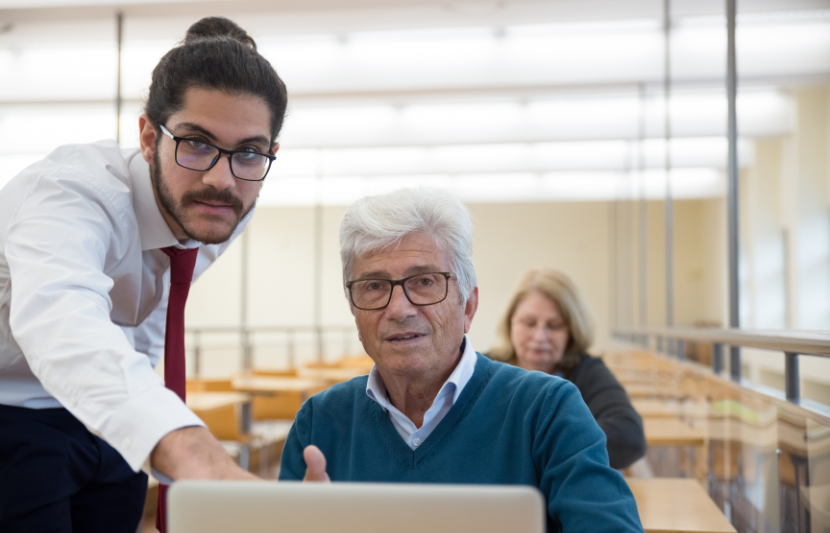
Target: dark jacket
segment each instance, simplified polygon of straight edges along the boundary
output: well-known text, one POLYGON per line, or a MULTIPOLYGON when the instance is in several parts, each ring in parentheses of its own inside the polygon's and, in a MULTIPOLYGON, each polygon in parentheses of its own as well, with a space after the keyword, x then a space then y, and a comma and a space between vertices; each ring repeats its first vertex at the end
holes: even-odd
POLYGON ((578 364, 565 378, 576 385, 589 409, 606 436, 610 466, 618 470, 629 466, 645 454, 646 446, 642 420, 631 404, 623 388, 601 359, 583 354, 578 364))

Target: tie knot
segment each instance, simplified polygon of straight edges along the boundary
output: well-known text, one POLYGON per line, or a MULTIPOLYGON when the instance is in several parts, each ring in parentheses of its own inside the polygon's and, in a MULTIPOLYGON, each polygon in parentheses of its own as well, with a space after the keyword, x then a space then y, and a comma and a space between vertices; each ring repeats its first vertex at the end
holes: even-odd
POLYGON ((171 271, 171 283, 182 283, 191 284, 192 277, 198 253, 198 248, 186 249, 181 249, 173 247, 162 248, 163 252, 170 257, 171 271))

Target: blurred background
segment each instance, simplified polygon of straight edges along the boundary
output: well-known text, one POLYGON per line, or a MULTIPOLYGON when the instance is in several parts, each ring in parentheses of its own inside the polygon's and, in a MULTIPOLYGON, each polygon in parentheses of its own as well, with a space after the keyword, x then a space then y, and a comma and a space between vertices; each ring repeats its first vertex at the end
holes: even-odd
MULTIPOLYGON (((727 261, 727 34, 724 2, 705 0, 462 0, 242 0, 230 1, 0 0, 0 187, 23 168, 63 144, 117 138, 124 147, 137 147, 137 123, 155 64, 202 15, 227 15, 247 30, 287 84, 291 101, 277 160, 265 182, 251 227, 194 286, 187 309, 190 374, 225 377, 247 366, 279 369, 301 362, 362 353, 341 284, 337 229, 346 205, 362 196, 422 184, 448 188, 467 204, 474 218, 481 304, 470 335, 476 349, 487 352, 495 341, 495 325, 521 272, 533 265, 564 270, 585 293, 598 326, 594 354, 612 347, 611 328, 630 326, 728 326, 727 261)), ((740 0, 737 19, 740 325, 745 328, 829 330, 830 318, 830 0, 740 0)), ((784 390, 784 362, 780 355, 759 353, 742 359, 744 377, 784 390)), ((802 362, 802 395, 830 404, 830 364, 811 357, 802 362)))

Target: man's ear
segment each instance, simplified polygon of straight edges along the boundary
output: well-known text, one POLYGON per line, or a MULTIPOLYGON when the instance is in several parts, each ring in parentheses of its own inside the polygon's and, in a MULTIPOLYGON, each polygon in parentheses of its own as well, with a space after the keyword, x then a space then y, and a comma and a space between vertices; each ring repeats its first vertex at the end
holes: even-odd
POLYGON ((274 148, 273 146, 272 152, 275 156, 276 155, 280 147, 280 145, 279 143, 275 143, 274 148))
POLYGON ((472 321, 477 310, 478 304, 478 287, 474 287, 467 299, 464 311, 465 316, 464 323, 464 334, 468 333, 471 327, 472 321))
POLYGON ((146 114, 142 114, 139 118, 139 137, 141 153, 145 161, 149 164, 153 164, 157 135, 157 131, 152 122, 146 114))

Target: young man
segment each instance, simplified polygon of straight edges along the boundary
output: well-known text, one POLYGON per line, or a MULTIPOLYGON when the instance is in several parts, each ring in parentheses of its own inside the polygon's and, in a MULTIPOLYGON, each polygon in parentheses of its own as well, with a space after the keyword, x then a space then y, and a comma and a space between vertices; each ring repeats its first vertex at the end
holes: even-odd
POLYGON ((278 148, 276 141, 286 111, 286 86, 244 30, 225 18, 209 18, 192 25, 183 43, 166 54, 154 70, 146 109, 139 121, 141 150, 121 150, 114 142, 64 146, 22 172, 0 191, 0 530, 6 533, 41 531, 70 532, 102 531, 134 533, 141 517, 147 478, 140 470, 152 468, 162 478, 255 479, 237 466, 184 403, 183 311, 189 283, 204 271, 244 229, 278 148), (152 369, 164 352, 166 385, 152 369))

